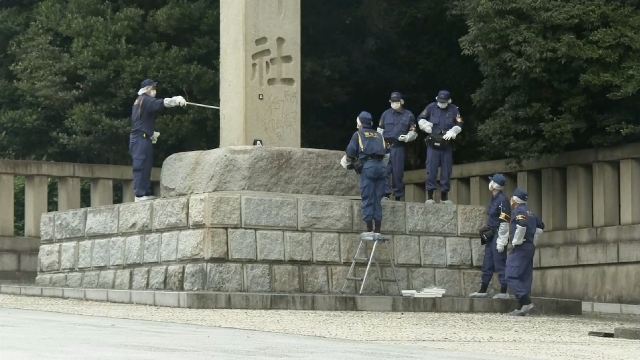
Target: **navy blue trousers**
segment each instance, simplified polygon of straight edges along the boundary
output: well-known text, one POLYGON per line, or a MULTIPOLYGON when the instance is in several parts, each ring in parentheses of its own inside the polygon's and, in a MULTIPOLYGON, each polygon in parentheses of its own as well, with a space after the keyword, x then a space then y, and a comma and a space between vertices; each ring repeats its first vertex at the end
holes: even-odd
POLYGON ((153 163, 153 145, 149 137, 144 137, 141 135, 131 135, 130 138, 129 150, 133 161, 133 170, 134 192, 136 197, 139 197, 152 195, 151 182, 151 174, 153 163))
POLYGON ((382 221, 382 207, 381 202, 384 195, 386 173, 387 171, 385 164, 381 161, 372 160, 365 163, 361 174, 361 193, 362 205, 363 221, 367 222, 373 220, 378 221, 382 221))
POLYGON ((514 247, 507 259, 506 269, 505 273, 508 286, 512 291, 519 302, 525 295, 530 295, 532 286, 533 274, 533 261, 535 250, 533 243, 524 243, 514 247))
POLYGON ((437 180, 439 167, 441 170, 441 174, 440 178, 441 192, 449 192, 450 188, 450 178, 452 173, 453 161, 453 148, 450 146, 444 149, 435 149, 428 145, 427 150, 427 159, 426 163, 427 179, 426 187, 427 191, 432 190, 437 190, 437 180))
POLYGON ((406 148, 403 146, 392 146, 390 149, 390 158, 387 167, 387 171, 385 191, 385 195, 393 194, 397 198, 404 197, 405 193, 403 180, 404 174, 404 169, 406 154, 406 148), (392 188, 391 181, 393 177, 393 186, 392 188))
POLYGON ((507 285, 505 275, 505 271, 507 259, 507 248, 501 253, 496 250, 497 233, 493 238, 493 239, 485 244, 485 249, 482 272, 482 283, 488 285, 491 281, 494 273, 498 273, 500 285, 505 286, 507 285))

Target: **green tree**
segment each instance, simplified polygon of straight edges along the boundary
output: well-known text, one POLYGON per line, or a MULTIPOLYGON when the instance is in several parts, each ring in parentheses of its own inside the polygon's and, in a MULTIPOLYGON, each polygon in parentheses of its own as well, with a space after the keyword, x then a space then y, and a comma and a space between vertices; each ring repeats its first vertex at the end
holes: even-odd
POLYGON ((464 54, 473 56, 479 64, 484 78, 482 85, 472 96, 478 114, 488 117, 479 129, 479 137, 484 139, 482 149, 493 157, 531 158, 575 149, 619 144, 638 140, 640 133, 640 71, 638 66, 640 59, 640 6, 638 1, 572 0, 563 1, 545 0, 536 1, 518 0, 461 0, 455 2, 455 13, 466 17, 469 31, 460 41, 464 54))

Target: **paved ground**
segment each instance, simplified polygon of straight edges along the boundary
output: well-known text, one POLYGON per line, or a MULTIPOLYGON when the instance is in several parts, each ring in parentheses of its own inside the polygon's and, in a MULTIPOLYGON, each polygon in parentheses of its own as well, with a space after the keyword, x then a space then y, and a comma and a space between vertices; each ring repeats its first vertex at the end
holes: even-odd
POLYGON ((612 331, 615 326, 640 326, 640 318, 631 316, 527 317, 522 318, 488 314, 387 313, 283 311, 205 310, 166 308, 54 299, 0 295, 0 359, 179 359, 183 360, 200 359, 282 358, 303 359, 393 359, 397 358, 472 359, 536 359, 617 360, 636 359, 640 349, 640 341, 588 337, 588 331, 612 331))

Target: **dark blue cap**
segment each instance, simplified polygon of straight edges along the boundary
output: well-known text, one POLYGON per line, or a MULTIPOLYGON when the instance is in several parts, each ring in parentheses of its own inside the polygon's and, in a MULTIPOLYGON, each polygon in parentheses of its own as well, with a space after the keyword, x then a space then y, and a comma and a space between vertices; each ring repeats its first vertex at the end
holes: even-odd
POLYGON ((399 92, 392 92, 392 93, 390 97, 390 101, 393 102, 398 102, 402 100, 402 94, 399 92))
POLYGON ((519 188, 518 188, 514 191, 513 195, 524 201, 526 201, 528 200, 528 196, 527 192, 519 188))
POLYGON ((505 186, 507 181, 505 177, 501 174, 498 173, 492 176, 489 176, 489 180, 490 180, 501 186, 505 186))
POLYGON ((145 79, 141 84, 141 88, 144 88, 150 86, 154 86, 158 83, 151 79, 145 79))
POLYGON ((371 125, 372 123, 372 117, 370 113, 365 111, 363 111, 359 114, 358 118, 363 125, 371 125))
POLYGON ((450 94, 449 92, 445 90, 441 90, 438 94, 437 99, 438 102, 443 103, 447 103, 451 98, 450 94))

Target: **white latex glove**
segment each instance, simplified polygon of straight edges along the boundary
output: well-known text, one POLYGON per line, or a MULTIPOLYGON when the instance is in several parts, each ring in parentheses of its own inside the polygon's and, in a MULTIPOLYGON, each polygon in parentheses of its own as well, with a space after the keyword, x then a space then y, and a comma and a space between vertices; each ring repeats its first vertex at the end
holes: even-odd
POLYGON ((409 131, 408 133, 405 141, 408 142, 414 141, 417 137, 417 133, 414 131, 409 131))
POLYGON ((523 227, 519 225, 516 225, 516 229, 513 237, 512 244, 513 246, 517 246, 522 244, 524 242, 524 238, 526 230, 526 227, 523 227))
POLYGON ((418 123, 419 126, 421 130, 425 131, 427 133, 431 133, 432 131, 433 125, 434 124, 429 122, 424 119, 421 119, 418 123))
POLYGON ((158 132, 154 132, 151 138, 153 144, 155 144, 156 143, 158 138, 160 135, 160 133, 158 132))
POLYGON ((407 142, 407 135, 403 135, 399 136, 398 140, 403 142, 407 142))
POLYGON ((533 240, 534 246, 537 246, 537 241, 538 243, 539 239, 543 232, 543 230, 539 228, 537 228, 535 234, 534 233, 534 238, 533 240))
POLYGON ((504 251, 505 247, 504 245, 498 244, 497 244, 496 248, 499 253, 502 253, 504 251))
POLYGON ((170 98, 166 98, 164 99, 164 103, 165 107, 169 108, 177 106, 186 106, 186 100, 181 96, 177 96, 170 98))
POLYGON ((377 132, 381 135, 385 134, 384 133, 384 129, 378 127, 377 130, 377 132))
POLYGON ((448 140, 455 139, 456 135, 452 130, 449 130, 443 137, 444 140, 448 140))
POLYGON ((349 161, 348 163, 346 155, 344 155, 340 162, 341 166, 346 169, 348 170, 347 166, 349 165, 349 161))

